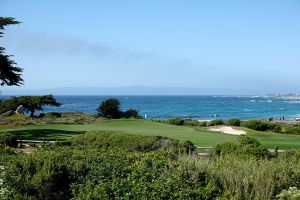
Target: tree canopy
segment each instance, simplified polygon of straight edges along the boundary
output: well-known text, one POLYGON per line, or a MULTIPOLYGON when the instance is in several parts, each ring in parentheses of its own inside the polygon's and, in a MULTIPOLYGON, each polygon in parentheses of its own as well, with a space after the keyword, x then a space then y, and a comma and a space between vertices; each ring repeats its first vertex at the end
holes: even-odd
POLYGON ((61 103, 57 102, 55 98, 51 95, 47 95, 43 96, 27 96, 13 97, 9 99, 1 101, 0 106, 0 113, 3 113, 10 110, 15 110, 17 109, 19 105, 23 105, 24 111, 30 113, 30 116, 33 117, 36 110, 40 111, 43 110, 43 107, 48 105, 51 106, 55 106, 57 107, 61 105, 61 103))
POLYGON ((120 107, 120 103, 119 99, 114 98, 110 98, 102 102, 97 109, 98 115, 102 117, 114 119, 123 118, 121 117, 128 118, 140 118, 138 111, 139 110, 133 109, 129 109, 126 111, 125 112, 121 111, 120 107))
POLYGON ((121 117, 120 102, 118 99, 112 98, 107 100, 106 100, 102 102, 100 106, 98 107, 97 112, 98 110, 98 115, 103 117, 110 118, 119 118, 121 117))
MULTIPOLYGON (((21 74, 23 70, 22 68, 15 66, 18 64, 13 60, 11 59, 12 55, 5 55, 5 49, 4 47, 0 47, 0 85, 2 86, 6 85, 8 86, 12 86, 14 85, 19 86, 23 84, 23 80, 21 76, 23 74, 21 74)), ((20 22, 11 17, 0 17, 0 37, 3 37, 4 31, 6 26, 11 25, 19 24, 20 22)))

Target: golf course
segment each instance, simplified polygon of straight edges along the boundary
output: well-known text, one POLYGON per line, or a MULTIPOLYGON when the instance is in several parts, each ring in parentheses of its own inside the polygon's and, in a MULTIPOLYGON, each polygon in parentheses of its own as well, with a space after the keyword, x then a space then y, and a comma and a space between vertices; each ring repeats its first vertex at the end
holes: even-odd
MULTIPOLYGON (((156 135, 167 137, 178 140, 183 141, 189 140, 199 147, 212 147, 218 143, 229 142, 238 142, 237 137, 239 136, 212 131, 205 127, 179 126, 146 120, 130 119, 115 119, 113 120, 103 120, 91 123, 75 124, 38 124, 18 126, 17 127, 1 129, 1 132, 9 132, 15 135, 19 138, 26 139, 65 139, 72 136, 88 132, 95 132, 108 131, 129 134, 149 136, 156 135)), ((241 127, 234 127, 234 129, 245 131, 247 135, 256 138, 265 147, 271 149, 275 148, 277 146, 281 149, 289 150, 296 149, 300 149, 300 136, 298 135, 281 134, 268 131, 257 131, 241 127)))

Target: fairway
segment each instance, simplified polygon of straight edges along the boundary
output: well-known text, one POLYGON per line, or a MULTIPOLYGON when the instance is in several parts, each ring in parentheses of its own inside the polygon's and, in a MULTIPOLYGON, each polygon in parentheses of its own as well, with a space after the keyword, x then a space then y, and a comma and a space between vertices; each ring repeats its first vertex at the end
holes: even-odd
MULTIPOLYGON (((46 138, 51 139, 61 139, 89 131, 115 131, 129 134, 148 135, 158 135, 168 137, 182 141, 189 140, 193 142, 197 146, 211 147, 215 145, 226 141, 237 142, 237 136, 218 133, 210 131, 206 128, 185 126, 178 126, 144 120, 125 120, 104 120, 96 123, 86 124, 52 124, 30 125, 7 129, 2 129, 1 132, 6 132, 8 131, 14 134, 19 138, 28 139, 46 138)), ((300 136, 296 135, 290 135, 267 132, 260 132, 247 129, 242 129, 247 132, 247 135, 252 136, 259 140, 262 144, 264 146, 268 148, 273 148, 277 146, 281 149, 300 149, 300 136)))

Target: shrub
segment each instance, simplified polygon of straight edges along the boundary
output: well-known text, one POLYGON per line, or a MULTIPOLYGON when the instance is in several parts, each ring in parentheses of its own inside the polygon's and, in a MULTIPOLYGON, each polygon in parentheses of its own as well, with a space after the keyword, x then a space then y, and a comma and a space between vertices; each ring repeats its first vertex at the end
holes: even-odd
POLYGON ((188 119, 184 119, 184 124, 182 125, 191 126, 198 126, 200 122, 198 120, 188 119))
POLYGON ((17 147, 18 142, 17 141, 17 137, 14 135, 10 133, 4 132, 5 133, 1 133, 0 136, 0 144, 11 147, 17 147))
POLYGON ((282 132, 282 127, 278 124, 273 123, 269 122, 267 122, 259 120, 251 120, 247 121, 243 121, 241 124, 241 126, 251 129, 259 131, 267 131, 267 130, 275 132, 282 132))
POLYGON ((138 115, 138 110, 134 109, 128 109, 127 111, 123 112, 120 110, 120 103, 119 99, 113 98, 109 99, 108 99, 102 102, 97 109, 97 115, 103 117, 113 119, 118 119, 122 117, 127 118, 140 118, 139 113, 138 115))
POLYGON ((261 145, 259 141, 256 139, 255 138, 244 135, 242 135, 238 137, 239 141, 241 145, 249 145, 255 147, 257 147, 261 145))
POLYGON ((239 151, 239 153, 244 154, 246 154, 254 156, 258 158, 269 158, 271 155, 268 150, 268 149, 265 148, 261 146, 257 146, 245 145, 247 146, 242 146, 242 147, 239 151))
POLYGON ((52 118, 61 118, 62 117, 61 113, 57 112, 49 112, 45 114, 45 117, 52 118))
POLYGON ((208 123, 206 122, 208 121, 199 121, 198 126, 201 127, 206 127, 208 123))
POLYGON ((241 122, 239 119, 235 118, 230 118, 232 119, 227 120, 226 124, 230 125, 231 126, 240 126, 241 122))
POLYGON ((289 125, 285 127, 285 131, 283 133, 287 134, 300 135, 300 126, 298 125, 289 125))
POLYGON ((166 121, 166 122, 173 125, 183 125, 184 124, 184 120, 179 118, 171 118, 166 121))
POLYGON ((97 109, 98 113, 99 116, 107 118, 117 119, 121 117, 122 115, 120 108, 120 101, 118 99, 113 98, 103 101, 97 109))
POLYGON ((138 111, 139 110, 133 109, 129 109, 123 113, 123 117, 126 118, 137 118, 135 119, 140 118, 138 111))
POLYGON ((223 120, 219 119, 215 119, 217 120, 212 120, 207 124, 210 126, 223 125, 225 124, 223 120))
POLYGON ((235 153, 238 148, 238 145, 232 142, 223 142, 225 143, 215 145, 213 149, 212 150, 212 154, 214 155, 218 155, 218 156, 226 154, 230 154, 235 153))
POLYGON ((295 187, 289 187, 289 189, 288 190, 284 190, 279 194, 276 196, 279 200, 299 200, 300 198, 300 190, 299 190, 295 187))

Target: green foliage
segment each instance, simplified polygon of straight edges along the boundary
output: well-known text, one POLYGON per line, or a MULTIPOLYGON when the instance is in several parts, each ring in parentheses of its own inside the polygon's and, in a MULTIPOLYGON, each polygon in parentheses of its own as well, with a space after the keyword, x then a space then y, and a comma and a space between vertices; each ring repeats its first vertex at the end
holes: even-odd
POLYGON ((113 98, 109 99, 108 99, 102 102, 97 109, 97 115, 103 117, 111 119, 118 119, 123 117, 126 118, 140 118, 138 111, 139 110, 133 109, 128 109, 128 110, 124 112, 120 110, 120 103, 119 99, 113 98))
POLYGON ((288 125, 286 126, 285 127, 285 131, 282 133, 287 134, 300 135, 300 125, 288 125))
POLYGON ((300 190, 297 189, 297 187, 289 187, 289 189, 288 190, 284 190, 279 194, 276 196, 279 200, 300 200, 300 190))
POLYGON ((103 101, 97 109, 98 113, 99 116, 107 118, 117 119, 121 117, 120 102, 118 99, 112 98, 110 99, 106 99, 108 100, 103 101))
POLYGON ((43 110, 43 107, 47 105, 50 106, 60 106, 61 104, 57 102, 55 98, 51 95, 47 95, 43 96, 30 96, 10 97, 12 98, 6 100, 2 100, 0 103, 0 113, 2 113, 11 110, 15 110, 17 109, 19 105, 23 105, 25 111, 30 113, 30 116, 33 117, 36 110, 43 110))
POLYGON ((188 119, 184 119, 184 124, 182 125, 191 126, 199 126, 200 122, 197 120, 188 119))
POLYGON ((139 115, 138 110, 134 109, 128 109, 127 111, 123 112, 122 117, 127 118, 133 118, 138 119, 136 118, 141 118, 139 115))
POLYGON ((261 159, 248 155, 243 154, 239 155, 231 154, 227 154, 219 157, 208 158, 204 157, 182 156, 180 160, 181 165, 187 165, 192 166, 198 170, 196 171, 205 171, 209 178, 209 180, 213 180, 221 188, 221 193, 216 199, 233 199, 244 200, 242 199, 257 200, 272 199, 284 189, 299 184, 300 170, 299 166, 300 164, 300 160, 294 157, 288 158, 290 159, 280 157, 271 159, 261 159))
POLYGON ((241 145, 249 145, 255 147, 257 147, 261 145, 259 141, 256 139, 255 138, 244 135, 240 135, 238 138, 241 145))
POLYGON ((225 143, 221 145, 222 153, 218 156, 204 157, 185 154, 189 148, 194 147, 191 142, 180 143, 171 139, 155 136, 147 136, 147 137, 98 132, 100 133, 89 133, 77 136, 69 140, 50 145, 30 155, 25 154, 5 155, 0 158, 0 165, 4 166, 5 172, 2 177, 6 192, 2 194, 3 199, 101 199, 254 199, 271 199, 280 194, 284 194, 283 190, 292 186, 300 187, 300 157, 296 154, 269 159, 263 159, 252 152, 248 153, 239 149, 246 147, 253 148, 257 151, 261 146, 256 147, 251 140, 244 145, 239 145, 232 143, 225 143), (233 154, 234 148, 238 152, 233 154))
POLYGON ((176 117, 178 118, 171 118, 164 121, 163 122, 174 125, 183 126, 181 125, 190 126, 202 126, 200 127, 206 126, 206 122, 199 122, 198 120, 188 119, 183 119, 176 117))
POLYGON ((232 154, 241 155, 249 155, 254 156, 258 158, 266 158, 270 157, 269 150, 261 146, 260 142, 254 138, 243 135, 238 137, 240 144, 241 145, 238 145, 232 142, 223 142, 225 143, 215 145, 213 149, 212 150, 212 155, 219 155, 217 156, 224 155, 232 154))
POLYGON ((250 120, 246 121, 243 121, 241 124, 241 126, 251 129, 259 131, 268 131, 278 132, 276 133, 282 132, 282 127, 278 124, 273 123, 269 122, 267 122, 259 120, 250 120))
POLYGON ((199 121, 198 126, 201 127, 207 127, 208 124, 207 121, 199 121))
POLYGON ((220 190, 213 180, 210 180, 206 172, 202 170, 195 169, 193 166, 183 165, 177 162, 176 152, 180 149, 177 145, 181 145, 182 150, 187 145, 190 149, 193 144, 189 142, 182 144, 167 138, 157 137, 147 137, 123 135, 103 133, 91 133, 73 138, 69 143, 50 146, 43 150, 30 155, 21 154, 10 160, 5 167, 5 186, 9 191, 5 197, 9 199, 67 199, 161 199, 212 199, 218 195, 220 190))
POLYGON ((17 141, 17 137, 14 135, 10 133, 4 132, 5 133, 0 133, 0 144, 5 145, 3 146, 13 147, 17 147, 18 142, 17 141))
POLYGON ((44 117, 53 118, 61 118, 62 116, 62 114, 58 112, 50 112, 46 113, 44 117))
POLYGON ((224 125, 226 123, 224 121, 220 119, 215 119, 217 120, 213 120, 209 121, 208 126, 224 125))
MULTIPOLYGON (((3 86, 5 85, 10 86, 16 85, 17 86, 23 84, 23 80, 21 76, 21 72, 24 70, 23 69, 14 65, 18 64, 14 61, 10 59, 11 55, 5 55, 5 48, 1 47, 0 48, 0 85, 3 86)), ((0 36, 1 38, 3 34, 3 30, 5 30, 5 27, 9 25, 19 24, 21 22, 16 21, 14 18, 8 17, 0 17, 0 36)))
POLYGON ((230 125, 231 126, 240 126, 241 122, 238 118, 230 118, 232 119, 228 119, 226 122, 226 124, 230 125))
POLYGON ((171 118, 166 121, 166 122, 173 125, 184 125, 184 120, 179 118, 171 118))
POLYGON ((238 149, 238 145, 232 142, 223 142, 225 143, 215 145, 212 151, 213 155, 218 155, 218 156, 226 154, 230 154, 234 153, 238 149))

